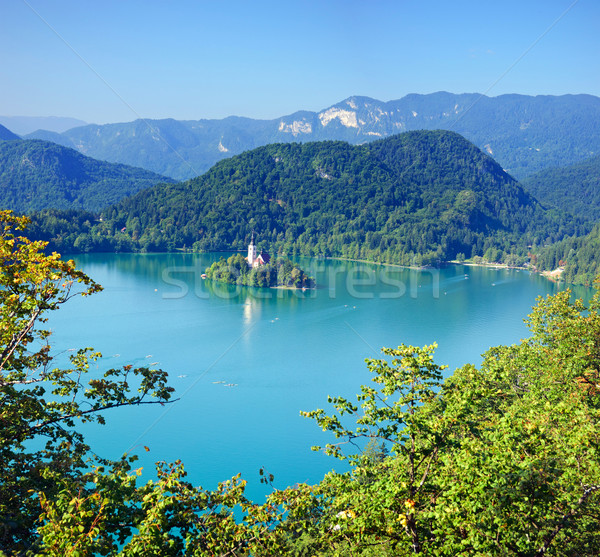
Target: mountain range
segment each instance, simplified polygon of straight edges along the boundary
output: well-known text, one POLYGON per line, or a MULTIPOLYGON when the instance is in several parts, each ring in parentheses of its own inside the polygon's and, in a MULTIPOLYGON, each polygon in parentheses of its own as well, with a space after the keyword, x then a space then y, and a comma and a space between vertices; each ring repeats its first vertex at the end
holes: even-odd
POLYGON ((234 116, 219 120, 138 120, 127 123, 79 126, 60 133, 40 130, 25 136, 55 142, 75 149, 93 158, 136 166, 178 179, 187 179, 204 173, 217 161, 269 143, 341 140, 354 144, 361 144, 406 131, 422 129, 444 129, 458 132, 490 155, 510 174, 519 180, 546 168, 570 165, 600 153, 600 98, 588 95, 541 96, 505 95, 493 97, 477 94, 457 94, 439 92, 425 95, 411 94, 400 99, 385 102, 367 97, 354 96, 318 112, 302 111, 271 120, 259 120, 234 116))
POLYGON ((261 228, 262 241, 283 252, 313 255, 337 255, 416 265, 457 257, 523 264, 530 256, 538 269, 550 270, 565 264, 567 281, 589 285, 600 269, 597 258, 600 212, 599 98, 587 95, 539 96, 505 95, 491 98, 480 95, 437 93, 429 95, 409 95, 397 101, 382 102, 365 97, 352 97, 320 112, 301 111, 272 121, 233 117, 220 120, 178 121, 173 119, 75 127, 66 131, 38 130, 32 135, 46 140, 24 140, 0 124, 0 206, 20 211, 47 210, 34 217, 35 233, 62 251, 101 251, 242 249, 247 239, 247 226, 261 228), (476 184, 478 179, 461 168, 491 168, 459 140, 458 131, 500 164, 491 171, 497 181, 459 190, 451 183, 476 184), (142 166, 168 169, 175 176, 195 175, 211 166, 202 177, 175 186, 171 178, 120 164, 105 163, 82 155, 81 150, 103 159, 128 160, 142 166), (400 133, 409 128, 449 128, 456 133, 400 133), (282 162, 281 152, 288 153, 293 166, 271 168, 271 161, 282 162))

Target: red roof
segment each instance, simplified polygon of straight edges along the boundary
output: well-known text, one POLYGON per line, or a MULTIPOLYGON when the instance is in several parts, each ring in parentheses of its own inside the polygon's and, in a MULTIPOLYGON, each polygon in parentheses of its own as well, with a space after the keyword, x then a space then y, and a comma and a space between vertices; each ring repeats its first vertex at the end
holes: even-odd
POLYGON ((270 259, 270 255, 269 254, 265 252, 261 252, 258 256, 257 259, 261 264, 265 264, 269 263, 270 259))

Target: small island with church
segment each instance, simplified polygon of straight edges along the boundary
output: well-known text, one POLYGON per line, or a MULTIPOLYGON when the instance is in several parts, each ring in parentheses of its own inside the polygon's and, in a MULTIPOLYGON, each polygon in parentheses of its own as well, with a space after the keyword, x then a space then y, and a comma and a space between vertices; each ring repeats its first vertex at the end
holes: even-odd
POLYGON ((268 253, 262 251, 258 254, 253 233, 246 258, 241 254, 232 255, 228 258, 223 257, 211 265, 206 271, 206 278, 225 283, 259 287, 280 287, 302 289, 315 288, 315 279, 307 275, 302 269, 286 258, 271 258, 268 253))

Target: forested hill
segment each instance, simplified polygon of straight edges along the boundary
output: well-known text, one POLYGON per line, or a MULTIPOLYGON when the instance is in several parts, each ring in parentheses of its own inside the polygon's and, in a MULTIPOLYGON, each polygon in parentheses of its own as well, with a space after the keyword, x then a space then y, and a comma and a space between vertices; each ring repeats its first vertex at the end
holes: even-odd
POLYGON ((442 131, 421 131, 406 133, 357 147, 341 142, 269 145, 220 162, 204 175, 184 183, 156 186, 125 200, 102 213, 102 222, 91 223, 89 219, 80 219, 77 226, 60 214, 41 216, 34 227, 38 236, 54 236, 54 247, 63 252, 119 249, 159 251, 184 247, 202 251, 246 248, 252 229, 258 234, 259 246, 281 253, 348 257, 417 265, 463 257, 484 256, 491 261, 525 259, 529 245, 558 239, 578 231, 571 222, 561 229, 557 219, 551 220, 538 202, 494 161, 457 133, 442 131))
POLYGON ((162 182, 173 182, 173 180, 146 170, 113 163, 99 161, 83 155, 76 151, 53 143, 39 140, 0 141, 0 207, 18 212, 26 212, 49 208, 63 209, 76 208, 91 210, 99 210, 141 190, 162 182))
POLYGON ((544 271, 552 271, 560 267, 564 268, 564 272, 559 279, 574 284, 580 284, 591 286, 600 275, 600 221, 589 234, 581 237, 571 237, 548 246, 544 246, 536 255, 534 262, 537 268, 544 271))
POLYGON ((580 163, 561 168, 546 169, 522 181, 522 186, 544 205, 554 207, 584 218, 592 222, 600 222, 600 155, 586 160, 580 163))

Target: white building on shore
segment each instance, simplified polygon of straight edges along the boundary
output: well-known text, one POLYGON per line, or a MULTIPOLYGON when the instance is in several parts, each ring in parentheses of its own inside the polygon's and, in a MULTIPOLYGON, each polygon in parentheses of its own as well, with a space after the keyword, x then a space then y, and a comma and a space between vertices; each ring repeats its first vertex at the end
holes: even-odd
POLYGON ((248 246, 248 254, 247 258, 248 264, 252 268, 261 266, 266 264, 270 261, 270 257, 268 253, 261 251, 261 253, 257 255, 257 251, 256 246, 254 243, 254 233, 253 231, 250 244, 248 246))

